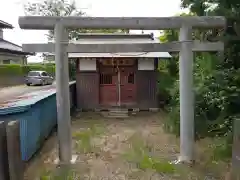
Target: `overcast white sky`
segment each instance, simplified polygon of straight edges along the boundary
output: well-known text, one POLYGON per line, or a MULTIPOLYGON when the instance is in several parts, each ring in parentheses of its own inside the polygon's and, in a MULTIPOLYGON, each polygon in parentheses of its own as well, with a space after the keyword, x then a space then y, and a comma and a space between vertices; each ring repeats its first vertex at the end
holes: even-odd
MULTIPOLYGON (((78 5, 87 15, 91 16, 114 17, 125 17, 129 16, 132 17, 136 16, 145 17, 160 17, 173 16, 181 11, 180 6, 180 0, 127 0, 121 0, 117 1, 111 0, 76 0, 78 5)), ((18 25, 18 16, 24 15, 23 8, 23 4, 28 0, 4 0, 0 7, 0 19, 7 22, 11 24, 15 27, 13 30, 4 30, 4 39, 20 45, 23 43, 35 43, 46 42, 47 40, 45 35, 47 32, 43 31, 25 30, 21 30, 18 25)), ((31 2, 38 0, 29 0, 31 2)), ((155 30, 154 34, 158 35, 155 30)))

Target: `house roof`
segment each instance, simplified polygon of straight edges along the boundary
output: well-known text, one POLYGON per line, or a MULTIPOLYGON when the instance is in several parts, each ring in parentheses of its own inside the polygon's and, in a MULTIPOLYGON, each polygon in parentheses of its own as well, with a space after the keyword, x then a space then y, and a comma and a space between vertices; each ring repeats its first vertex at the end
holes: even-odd
POLYGON ((13 29, 13 26, 10 24, 1 20, 0 21, 0 28, 2 29, 6 28, 7 29, 13 29))
MULTIPOLYGON (((33 53, 25 52, 22 50, 22 47, 11 42, 7 41, 2 38, 0 38, 0 53, 7 53, 19 55, 33 55, 33 53)), ((14 27, 10 24, 4 21, 0 20, 0 29, 13 29, 14 27)))
POLYGON ((6 53, 8 53, 22 55, 32 55, 35 53, 25 52, 23 51, 21 46, 15 44, 11 42, 5 40, 1 38, 0 39, 0 54, 1 52, 6 53))
MULTIPOLYGON (((79 37, 81 38, 76 41, 71 41, 68 43, 77 44, 121 44, 142 43, 160 43, 159 39, 155 38, 154 38, 152 34, 117 34, 114 33, 110 34, 80 34, 79 37)), ((167 52, 129 52, 125 53, 70 53, 67 55, 71 58, 84 57, 150 57, 167 58, 171 58, 171 55, 167 52)))

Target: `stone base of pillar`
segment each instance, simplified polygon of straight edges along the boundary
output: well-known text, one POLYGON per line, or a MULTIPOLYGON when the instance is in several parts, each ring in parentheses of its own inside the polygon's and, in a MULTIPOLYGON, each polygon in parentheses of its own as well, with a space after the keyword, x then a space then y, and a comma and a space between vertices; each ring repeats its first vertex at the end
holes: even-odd
MULTIPOLYGON (((71 158, 70 164, 75 164, 77 160, 78 156, 79 155, 72 155, 72 160, 71 158)), ((60 158, 56 158, 54 161, 54 164, 59 165, 61 165, 62 164, 59 159, 60 158)))
POLYGON ((187 160, 186 158, 182 158, 181 156, 176 160, 171 162, 171 164, 183 164, 191 167, 195 165, 195 160, 187 160))

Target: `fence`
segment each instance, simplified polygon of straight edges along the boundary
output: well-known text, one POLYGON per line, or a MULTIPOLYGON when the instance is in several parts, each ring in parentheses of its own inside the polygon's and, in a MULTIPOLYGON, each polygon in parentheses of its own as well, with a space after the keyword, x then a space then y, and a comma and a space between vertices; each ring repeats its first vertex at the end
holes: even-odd
MULTIPOLYGON (((20 139, 21 157, 23 161, 28 161, 40 147, 44 141, 49 135, 52 129, 56 126, 57 120, 56 94, 55 87, 53 89, 38 91, 33 93, 29 93, 18 97, 13 100, 3 103, 5 104, 0 104, 0 121, 8 122, 12 120, 17 120, 20 124, 20 139)), ((70 98, 71 108, 73 109, 76 103, 75 99, 76 93, 76 82, 70 82, 69 86, 70 94, 70 98)))
POLYGON ((23 80, 25 80, 24 76, 0 76, 0 88, 8 87, 12 86, 21 85, 25 83, 25 81, 23 80))

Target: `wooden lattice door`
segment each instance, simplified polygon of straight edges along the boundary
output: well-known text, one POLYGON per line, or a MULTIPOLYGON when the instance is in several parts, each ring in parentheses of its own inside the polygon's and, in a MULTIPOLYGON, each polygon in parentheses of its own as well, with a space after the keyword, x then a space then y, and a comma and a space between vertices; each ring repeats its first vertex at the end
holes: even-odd
POLYGON ((136 91, 135 74, 135 70, 134 61, 128 60, 130 59, 122 59, 118 60, 114 59, 106 59, 108 60, 103 60, 101 64, 99 69, 100 77, 100 104, 105 105, 122 105, 136 102, 136 91))

